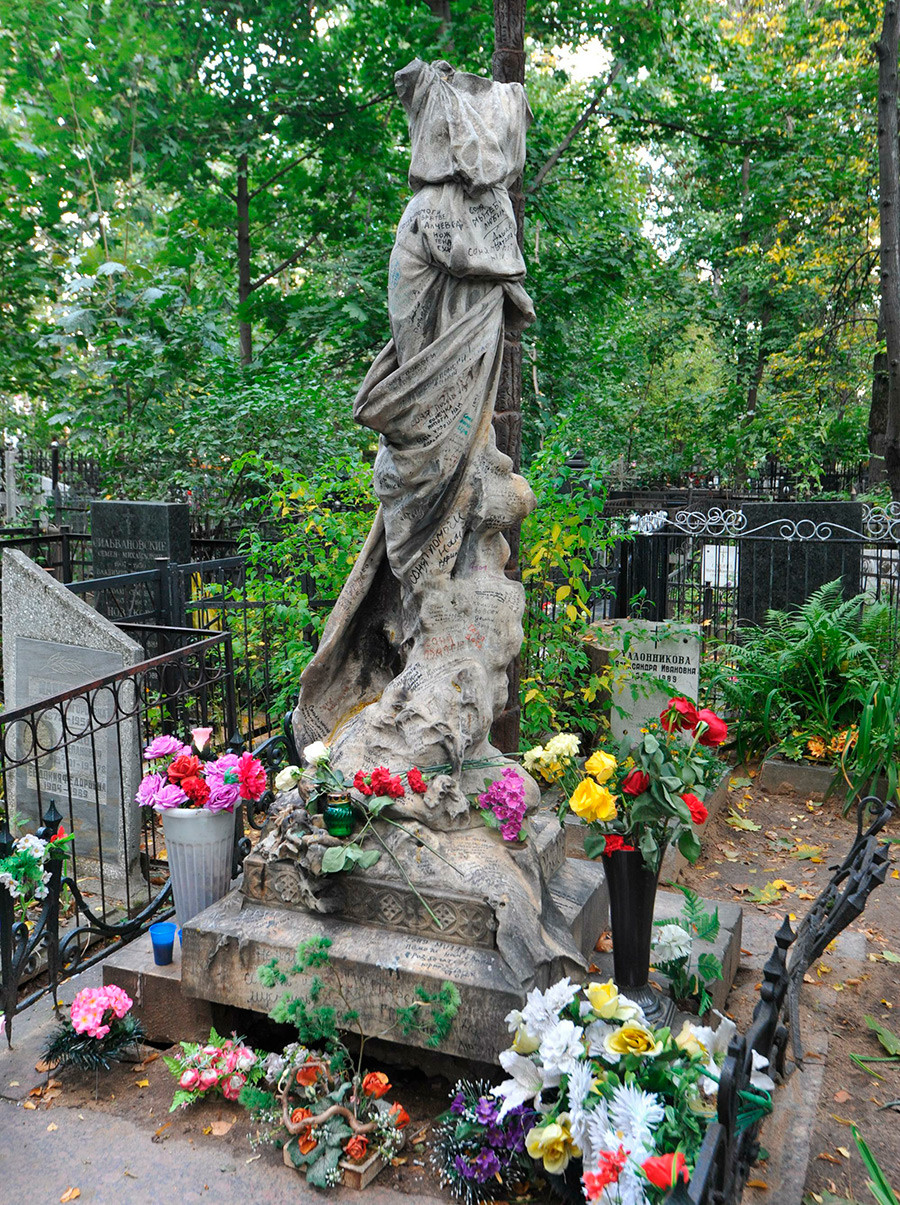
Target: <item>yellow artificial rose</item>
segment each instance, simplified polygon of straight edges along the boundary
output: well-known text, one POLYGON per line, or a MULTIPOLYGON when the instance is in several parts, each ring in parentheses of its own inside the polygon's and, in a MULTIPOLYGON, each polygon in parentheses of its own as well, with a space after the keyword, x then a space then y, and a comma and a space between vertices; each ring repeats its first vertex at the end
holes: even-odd
POLYGON ((526 1056, 536 1051, 539 1047, 540 1041, 532 1036, 524 1024, 520 1024, 517 1028, 515 1034, 512 1044, 512 1049, 517 1053, 526 1056))
POLYGON ((648 1057, 654 1057, 661 1053, 663 1046, 662 1042, 657 1040, 651 1031, 638 1023, 631 1021, 622 1025, 620 1029, 609 1035, 604 1040, 604 1047, 611 1054, 620 1056, 625 1055, 634 1055, 648 1057))
POLYGON ((616 760, 613 756, 602 751, 598 750, 585 762, 585 771, 594 777, 599 784, 604 784, 611 778, 617 766, 616 760))
POLYGON ((580 1148, 574 1144, 569 1128, 570 1118, 566 1113, 560 1115, 555 1123, 533 1128, 526 1137, 526 1149, 533 1159, 541 1158, 548 1174, 561 1174, 566 1168, 571 1157, 580 1157, 582 1153, 580 1148))
POLYGON ((638 1015, 638 1006, 619 995, 614 980, 602 984, 595 982, 591 983, 587 986, 586 993, 592 1008, 596 1015, 606 1021, 614 1020, 623 1021, 634 1020, 638 1015))
POLYGON ((607 822, 613 820, 616 816, 615 798, 606 787, 600 786, 591 778, 586 778, 578 786, 573 793, 569 802, 573 812, 589 823, 597 821, 607 822))
POLYGON ((685 1021, 680 1032, 674 1039, 675 1045, 685 1053, 692 1057, 708 1058, 708 1051, 699 1039, 690 1023, 685 1021))

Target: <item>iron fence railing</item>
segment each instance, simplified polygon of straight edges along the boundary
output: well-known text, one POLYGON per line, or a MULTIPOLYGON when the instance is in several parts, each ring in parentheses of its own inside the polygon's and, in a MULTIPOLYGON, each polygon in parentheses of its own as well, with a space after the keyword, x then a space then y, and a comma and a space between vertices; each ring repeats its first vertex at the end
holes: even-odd
MULTIPOLYGON (((99 960, 113 942, 128 942, 169 905, 168 873, 156 814, 136 807, 135 794, 142 772, 142 750, 152 736, 164 731, 184 736, 192 727, 212 727, 211 749, 238 748, 231 635, 170 628, 164 634, 170 648, 133 666, 57 695, 0 714, 0 860, 12 854, 18 829, 35 830, 48 841, 60 825, 75 838, 64 867, 56 858, 48 859, 48 894, 36 916, 34 909, 17 917, 14 896, 0 885, 0 1007, 7 1017, 7 1034, 14 1014, 49 989, 55 992, 60 979, 99 960), (41 972, 46 980, 21 995, 22 982, 41 972)), ((241 833, 241 814, 236 815, 236 839, 241 833)))

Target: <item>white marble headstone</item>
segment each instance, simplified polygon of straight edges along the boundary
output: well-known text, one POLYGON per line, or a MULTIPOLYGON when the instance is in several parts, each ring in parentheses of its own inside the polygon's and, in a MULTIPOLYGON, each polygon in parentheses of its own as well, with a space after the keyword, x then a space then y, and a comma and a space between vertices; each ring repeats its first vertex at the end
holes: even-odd
POLYGON ((637 741, 647 720, 656 719, 671 696, 683 695, 695 702, 698 697, 701 641, 699 625, 694 625, 630 619, 601 624, 602 640, 612 652, 611 727, 614 738, 621 741, 626 735, 637 741), (657 680, 665 683, 664 689, 657 680))

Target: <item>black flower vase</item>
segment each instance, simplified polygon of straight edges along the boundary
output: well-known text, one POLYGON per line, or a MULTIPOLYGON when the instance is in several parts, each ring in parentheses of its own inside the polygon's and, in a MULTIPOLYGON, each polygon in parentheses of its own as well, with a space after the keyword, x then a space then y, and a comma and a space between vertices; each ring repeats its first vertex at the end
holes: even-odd
POLYGON ((639 850, 627 851, 619 850, 603 857, 608 885, 615 983, 621 992, 640 1006, 648 1022, 656 1029, 668 1024, 674 1014, 674 1002, 649 986, 650 951, 652 942, 654 909, 659 873, 648 868, 639 850))

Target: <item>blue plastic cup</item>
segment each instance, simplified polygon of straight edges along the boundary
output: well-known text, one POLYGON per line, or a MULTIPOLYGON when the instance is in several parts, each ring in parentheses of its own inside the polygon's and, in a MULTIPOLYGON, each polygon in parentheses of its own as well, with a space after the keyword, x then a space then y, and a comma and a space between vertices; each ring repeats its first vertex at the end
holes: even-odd
POLYGON ((157 922, 149 927, 155 965, 163 966, 171 964, 173 960, 173 946, 177 926, 171 922, 157 922))

